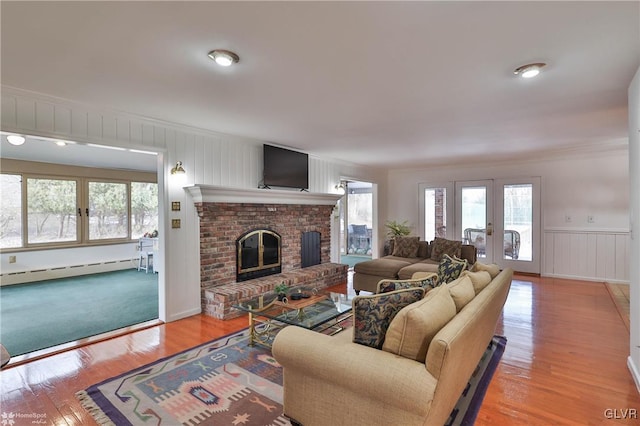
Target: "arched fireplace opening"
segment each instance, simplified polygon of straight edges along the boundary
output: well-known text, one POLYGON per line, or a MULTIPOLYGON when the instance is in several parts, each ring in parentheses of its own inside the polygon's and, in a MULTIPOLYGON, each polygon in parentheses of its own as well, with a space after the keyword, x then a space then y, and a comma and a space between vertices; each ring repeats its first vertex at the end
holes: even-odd
POLYGON ((236 281, 244 281, 269 275, 280 273, 282 265, 281 256, 281 236, 277 233, 271 230, 265 229, 259 229, 247 232, 238 238, 236 242, 237 250, 237 266, 236 270, 237 274, 236 281))

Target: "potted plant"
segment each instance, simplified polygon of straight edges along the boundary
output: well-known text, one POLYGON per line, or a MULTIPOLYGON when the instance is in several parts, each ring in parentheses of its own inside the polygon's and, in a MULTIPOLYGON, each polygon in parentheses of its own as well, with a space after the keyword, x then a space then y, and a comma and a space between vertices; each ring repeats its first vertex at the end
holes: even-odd
POLYGON ((408 225, 406 220, 400 223, 394 220, 392 221, 388 221, 384 224, 387 229, 387 234, 390 239, 394 238, 397 236, 408 236, 411 232, 411 227, 408 225))
POLYGON ((281 283, 275 286, 275 292, 277 295, 278 300, 281 301, 285 298, 288 290, 288 286, 283 282, 281 282, 281 283))
POLYGON ((391 250, 390 241, 399 236, 406 236, 411 234, 411 227, 407 223, 407 221, 399 222, 394 220, 390 220, 385 223, 385 227, 387 228, 387 233, 388 239, 385 241, 384 250, 385 255, 390 254, 391 250))

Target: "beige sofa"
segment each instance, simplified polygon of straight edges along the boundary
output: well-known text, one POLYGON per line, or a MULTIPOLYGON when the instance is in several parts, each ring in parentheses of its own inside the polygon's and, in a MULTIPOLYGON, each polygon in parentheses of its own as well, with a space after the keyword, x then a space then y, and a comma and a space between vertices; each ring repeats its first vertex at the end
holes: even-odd
MULTIPOLYGON (((389 327, 382 350, 351 342, 354 334, 349 330, 330 336, 294 326, 287 327, 278 334, 273 345, 273 355, 284 368, 284 412, 294 423, 306 426, 347 425, 444 425, 493 335, 510 287, 513 271, 508 268, 492 278, 487 286, 475 294, 476 281, 471 300, 454 315, 443 327, 436 331, 428 347, 417 349, 423 352, 424 362, 387 352, 387 340, 397 341, 398 336, 389 337, 395 321, 399 322, 404 310, 411 312, 422 310, 428 297, 443 310, 451 309, 451 283, 429 291, 423 300, 407 306, 397 314, 389 327)), ((406 336, 420 339, 422 325, 404 330, 406 336)))
MULTIPOLYGON (((425 241, 419 241, 418 257, 401 257, 390 255, 368 261, 357 263, 354 267, 353 286, 357 295, 362 290, 374 293, 376 290, 378 282, 383 279, 410 279, 415 272, 438 272, 438 267, 439 261, 431 259, 431 250, 433 243, 429 243, 425 241)), ((476 248, 472 245, 466 245, 464 243, 461 247, 461 258, 467 260, 471 266, 476 262, 476 248)), ((389 251, 393 253, 393 245, 389 251)))

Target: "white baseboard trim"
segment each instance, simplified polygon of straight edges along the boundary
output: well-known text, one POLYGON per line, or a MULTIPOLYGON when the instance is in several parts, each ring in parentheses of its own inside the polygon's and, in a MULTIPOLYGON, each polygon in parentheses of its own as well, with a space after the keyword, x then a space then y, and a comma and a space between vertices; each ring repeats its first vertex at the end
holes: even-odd
POLYGON ((202 311, 201 307, 198 307, 171 315, 167 318, 167 322, 171 322, 175 321, 195 315, 199 315, 202 311))
POLYGON ((635 383, 637 391, 640 395, 640 373, 636 367, 630 355, 627 359, 627 365, 630 372, 635 383))
POLYGON ((630 284, 630 280, 621 280, 610 278, 606 278, 571 275, 560 274, 546 273, 541 274, 542 277, 555 278, 565 279, 586 281, 595 282, 606 282, 614 284, 630 284))

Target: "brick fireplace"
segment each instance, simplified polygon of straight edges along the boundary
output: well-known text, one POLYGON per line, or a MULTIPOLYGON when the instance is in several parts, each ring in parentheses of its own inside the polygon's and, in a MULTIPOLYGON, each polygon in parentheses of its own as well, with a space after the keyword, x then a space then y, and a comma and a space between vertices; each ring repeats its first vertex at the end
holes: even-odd
POLYGON ((234 302, 273 290, 276 284, 284 281, 292 285, 313 282, 320 286, 334 285, 346 279, 346 266, 330 263, 332 211, 339 196, 331 194, 316 194, 288 191, 239 189, 197 185, 186 189, 192 194, 200 223, 200 277, 204 312, 216 317, 225 319, 234 316, 234 311, 230 306, 234 302), (257 229, 269 229, 281 237, 281 273, 237 283, 237 239, 257 229), (302 234, 316 231, 320 237, 320 266, 302 269, 302 234))
POLYGON ((301 269, 301 236, 303 232, 318 231, 321 236, 321 263, 330 263, 330 237, 331 233, 330 220, 333 206, 241 203, 206 203, 195 203, 200 221, 200 271, 202 287, 228 284, 236 281, 236 240, 246 232, 258 229, 271 229, 281 236, 281 254, 282 272, 301 269))

